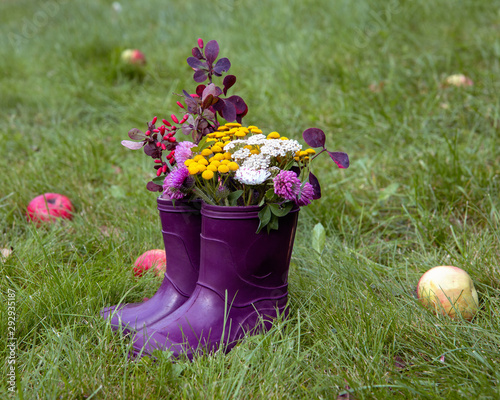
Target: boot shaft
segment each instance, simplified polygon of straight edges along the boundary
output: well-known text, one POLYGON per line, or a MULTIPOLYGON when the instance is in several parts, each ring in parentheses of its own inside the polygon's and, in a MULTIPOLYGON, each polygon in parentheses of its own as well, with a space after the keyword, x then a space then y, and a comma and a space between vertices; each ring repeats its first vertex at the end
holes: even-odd
POLYGON ((257 234, 256 231, 259 225, 258 213, 261 208, 257 206, 243 207, 233 207, 213 206, 202 203, 201 262, 198 284, 210 288, 224 298, 227 290, 228 301, 235 307, 243 307, 261 300, 279 299, 287 294, 287 284, 288 270, 292 252, 298 217, 298 208, 294 209, 287 215, 279 219, 279 230, 272 230, 269 234, 265 229, 257 234))
POLYGON ((184 202, 177 200, 175 204, 171 201, 159 197, 157 201, 162 227, 162 233, 165 247, 167 262, 167 268, 166 275, 180 293, 188 297, 195 288, 199 270, 200 256, 200 239, 201 225, 200 202, 184 202))

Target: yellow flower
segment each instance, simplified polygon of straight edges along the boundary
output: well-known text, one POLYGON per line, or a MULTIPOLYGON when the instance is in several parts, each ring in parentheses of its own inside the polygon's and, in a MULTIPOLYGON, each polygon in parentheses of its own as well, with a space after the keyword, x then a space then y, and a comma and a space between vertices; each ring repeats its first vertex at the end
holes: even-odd
POLYGON ((202 159, 203 159, 205 158, 201 155, 197 155, 192 159, 196 162, 197 162, 202 159))
POLYGON ((313 149, 309 148, 305 150, 307 152, 305 153, 312 154, 316 154, 316 151, 313 149))
POLYGON ((199 171, 199 165, 197 163, 193 163, 189 165, 188 169, 190 174, 192 175, 196 175, 199 171))
POLYGON ((230 152, 225 152, 223 155, 226 160, 230 160, 232 156, 230 152))
POLYGON ((214 171, 207 169, 202 173, 202 177, 206 180, 209 180, 213 178, 214 176, 214 171))
POLYGON ((215 154, 213 157, 214 159, 219 161, 225 158, 224 155, 225 154, 219 153, 215 154))
POLYGON ((279 138, 282 140, 289 140, 289 138, 283 136, 279 138))
POLYGON ((250 150, 254 149, 253 148, 253 146, 251 145, 245 145, 244 148, 250 150))
POLYGON ((244 137, 245 137, 247 133, 244 133, 246 132, 240 130, 240 131, 237 132, 236 131, 235 136, 239 138, 244 137))
POLYGON ((260 129, 256 126, 250 125, 252 126, 248 126, 247 130, 248 128, 251 132, 252 129, 260 129))
POLYGON ((221 162, 217 160, 214 160, 209 164, 215 167, 216 169, 220 164, 221 166, 221 162))
POLYGON ((308 155, 309 154, 305 151, 300 151, 299 154, 300 157, 303 157, 308 155))
POLYGON ((254 149, 249 152, 252 154, 260 154, 260 151, 258 149, 254 149))
POLYGON ((241 125, 242 124, 233 122, 231 123, 226 123, 226 126, 229 127, 241 127, 241 125))
POLYGON ((213 146, 217 146, 222 147, 224 146, 224 143, 221 141, 216 142, 213 146))
POLYGON ((267 139, 276 139, 280 138, 280 134, 277 132, 272 132, 267 135, 267 139))
POLYGON ((250 129, 250 131, 254 134, 262 134, 262 130, 261 130, 257 128, 253 128, 255 129, 250 129))
POLYGON ((192 159, 188 159, 184 161, 184 165, 187 167, 190 167, 188 166, 194 162, 194 160, 192 159))
POLYGON ((212 172, 217 172, 217 166, 213 164, 209 164, 207 167, 207 170, 214 171, 212 172))
POLYGON ((200 158, 202 159, 198 160, 198 164, 206 166, 207 164, 208 166, 208 161, 204 158, 200 158))
MULTIPOLYGON (((226 126, 219 126, 217 130, 220 131, 227 131, 229 128, 226 126)), ((214 133, 209 134, 212 135, 214 135, 214 133)))
POLYGON ((219 153, 223 151, 222 148, 222 147, 215 145, 213 146, 212 146, 211 150, 215 153, 219 153))
POLYGON ((235 162, 231 162, 227 165, 229 169, 229 170, 234 171, 235 171, 239 169, 239 165, 235 162))
POLYGON ((223 141, 228 141, 232 138, 229 136, 225 136, 220 139, 223 141))
POLYGON ((207 169, 207 166, 206 166, 202 164, 198 164, 198 173, 203 172, 207 169))
POLYGON ((208 156, 212 154, 213 153, 212 150, 211 150, 208 148, 204 149, 203 149, 201 153, 202 156, 208 156))
POLYGON ((223 164, 218 167, 218 172, 221 173, 228 173, 229 171, 229 169, 227 165, 223 165, 223 164))
POLYGON ((230 164, 229 163, 230 161, 226 159, 222 160, 219 162, 224 165, 230 164))
POLYGON ((205 141, 208 142, 217 142, 217 139, 212 137, 210 138, 209 138, 205 141))

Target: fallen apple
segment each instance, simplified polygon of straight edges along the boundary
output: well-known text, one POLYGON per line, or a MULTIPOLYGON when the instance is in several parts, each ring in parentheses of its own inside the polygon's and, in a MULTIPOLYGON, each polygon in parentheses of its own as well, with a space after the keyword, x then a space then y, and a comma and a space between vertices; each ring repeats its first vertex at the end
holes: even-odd
POLYGON ((437 314, 447 315, 452 318, 456 318, 459 312, 465 320, 472 320, 478 309, 478 296, 472 280, 467 272, 457 267, 451 266, 437 266, 424 273, 420 279, 417 286, 417 296, 422 305, 437 314))
POLYGON ((72 218, 73 207, 70 200, 65 196, 55 193, 46 193, 41 195, 40 195, 31 200, 27 207, 27 219, 37 223, 46 222, 55 222, 56 218, 68 219, 72 218))
POLYGON ((147 271, 154 268, 154 273, 158 276, 163 277, 166 270, 166 257, 165 250, 155 249, 153 250, 149 250, 144 253, 137 258, 134 264, 134 275, 140 277, 147 271))
POLYGON ((455 74, 447 77, 445 82, 448 86, 465 87, 469 86, 473 86, 473 81, 468 77, 462 74, 455 74))
POLYGON ((146 64, 146 58, 144 54, 140 50, 134 49, 126 49, 128 50, 124 50, 121 54, 121 57, 122 61, 128 64, 140 66, 142 66, 146 64))

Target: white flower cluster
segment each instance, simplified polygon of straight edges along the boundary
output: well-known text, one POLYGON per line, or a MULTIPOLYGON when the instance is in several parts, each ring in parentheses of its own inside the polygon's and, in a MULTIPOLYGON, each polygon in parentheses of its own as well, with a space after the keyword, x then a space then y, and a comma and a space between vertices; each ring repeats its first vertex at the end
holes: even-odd
POLYGON ((257 134, 250 137, 246 140, 241 140, 247 143, 245 144, 252 145, 261 145, 265 144, 267 140, 265 135, 261 134, 257 134))
POLYGON ((291 157, 295 156, 296 152, 301 150, 302 146, 295 140, 267 139, 265 135, 261 134, 255 134, 246 139, 241 139, 233 140, 224 147, 225 151, 237 150, 232 153, 232 157, 240 166, 235 175, 235 179, 244 184, 251 185, 258 185, 264 182, 271 176, 275 176, 279 172, 279 168, 275 167, 278 171, 274 171, 271 166, 273 158, 278 157, 291 157), (258 150, 257 155, 255 152, 252 148, 258 150))
MULTIPOLYGON (((250 155, 251 154, 249 149, 245 148, 241 148, 232 154, 232 157, 235 161, 240 162, 241 162, 248 158, 250 155)), ((233 146, 230 149, 229 146, 233 143, 231 143, 225 146, 225 150, 230 150, 233 146)))
POLYGON ((283 157, 288 155, 290 156, 294 156, 296 152, 301 150, 302 146, 295 140, 268 139, 267 139, 263 146, 260 147, 261 154, 266 154, 272 157, 276 157, 280 156, 283 157))
POLYGON ((252 154, 243 162, 242 167, 258 170, 261 170, 268 169, 270 165, 271 159, 271 157, 267 155, 263 154, 252 154))
POLYGON ((248 185, 258 185, 263 183, 267 179, 271 176, 271 173, 266 170, 257 170, 249 168, 241 167, 236 171, 235 175, 235 179, 239 181, 240 183, 248 185))

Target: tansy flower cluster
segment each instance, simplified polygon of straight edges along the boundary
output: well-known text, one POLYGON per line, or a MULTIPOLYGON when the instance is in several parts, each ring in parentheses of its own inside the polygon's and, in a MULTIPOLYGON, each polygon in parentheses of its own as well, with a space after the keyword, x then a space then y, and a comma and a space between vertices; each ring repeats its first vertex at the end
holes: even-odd
POLYGON ((179 199, 188 195, 190 191, 196 196, 211 204, 222 205, 229 205, 230 193, 237 193, 231 197, 233 202, 249 205, 261 204, 267 193, 269 197, 280 204, 289 201, 301 206, 309 204, 313 195, 313 187, 307 182, 301 182, 296 172, 288 170, 294 166, 300 171, 306 168, 315 152, 313 149, 302 150, 302 146, 298 141, 289 139, 276 132, 272 132, 266 135, 256 126, 245 127, 238 123, 227 123, 211 133, 197 146, 189 142, 182 142, 177 146, 176 157, 177 166, 166 178, 164 184, 164 194, 173 199, 179 199))

